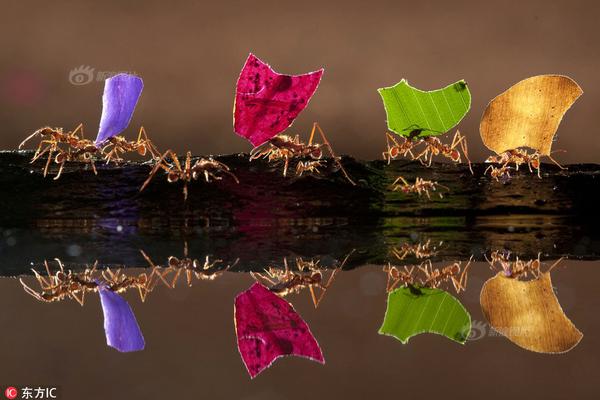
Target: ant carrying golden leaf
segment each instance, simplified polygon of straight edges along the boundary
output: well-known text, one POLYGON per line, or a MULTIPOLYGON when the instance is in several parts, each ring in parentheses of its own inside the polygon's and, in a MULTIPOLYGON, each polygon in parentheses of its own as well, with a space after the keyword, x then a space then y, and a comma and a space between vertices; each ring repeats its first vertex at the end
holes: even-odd
MULTIPOLYGON (((407 256, 412 255, 417 258, 427 258, 435 256, 437 253, 437 246, 431 246, 431 240, 429 239, 424 243, 419 242, 417 243, 404 243, 398 248, 394 248, 390 251, 400 260, 404 260, 407 256)), ((439 242, 439 246, 441 246, 443 242, 439 242)))
POLYGON ((280 134, 287 129, 306 106, 318 87, 323 73, 323 69, 306 74, 293 76, 280 74, 250 53, 237 82, 234 109, 234 129, 236 133, 250 141, 254 147, 250 154, 250 159, 266 158, 270 162, 284 160, 283 177, 287 176, 290 160, 297 158, 296 175, 300 176, 306 172, 317 174, 323 165, 323 148, 325 148, 349 182, 355 184, 345 170, 319 125, 314 122, 308 143, 301 142, 298 135, 292 136, 280 134), (321 136, 322 144, 313 142, 316 131, 321 136))
POLYGON ((485 145, 497 154, 488 158, 485 162, 499 164, 500 167, 491 166, 486 171, 491 169, 492 178, 501 175, 511 177, 502 171, 508 164, 514 164, 516 171, 523 164, 527 165, 531 173, 536 169, 538 177, 541 177, 541 157, 545 156, 562 169, 565 169, 551 156, 553 140, 562 118, 571 106, 583 92, 577 83, 566 76, 554 75, 541 75, 528 78, 519 82, 492 100, 487 106, 480 123, 480 134, 485 145), (525 148, 533 149, 532 154, 525 148))
POLYGON ((389 164, 391 160, 401 156, 405 157, 409 156, 413 160, 419 160, 423 165, 431 166, 434 156, 442 156, 456 163, 462 162, 462 156, 467 160, 471 173, 473 173, 468 155, 468 149, 466 137, 457 130, 450 145, 443 143, 437 136, 444 134, 449 131, 458 124, 470 109, 471 96, 465 81, 460 81, 438 90, 424 91, 411 87, 404 79, 394 86, 378 89, 383 101, 389 130, 402 137, 403 141, 399 142, 391 133, 386 133, 387 150, 383 152, 383 157, 389 164), (416 155, 412 152, 420 145, 424 145, 424 149, 416 155))
MULTIPOLYGON (((436 181, 432 181, 424 180, 423 178, 417 177, 414 184, 410 184, 407 180, 400 176, 393 182, 391 187, 392 191, 399 191, 406 194, 417 193, 420 197, 422 193, 425 193, 429 200, 431 198, 430 191, 437 191, 437 187, 441 187, 449 191, 449 188, 445 186, 440 184, 436 181)), ((440 198, 443 198, 443 194, 441 192, 437 192, 440 198)))
POLYGON ((188 150, 183 167, 182 166, 176 153, 171 150, 167 150, 155 163, 154 167, 140 189, 140 192, 144 190, 154 176, 160 169, 164 170, 167 176, 167 181, 171 183, 183 181, 183 190, 184 200, 187 200, 188 194, 188 184, 193 181, 204 178, 207 183, 213 180, 222 180, 221 174, 229 175, 236 183, 239 183, 238 178, 232 173, 227 165, 211 157, 197 159, 192 165, 192 154, 188 150), (169 163, 168 159, 172 160, 169 163))
POLYGON ((301 258, 296 258, 296 266, 297 270, 291 271, 288 265, 287 258, 284 258, 284 270, 274 267, 268 267, 264 273, 260 273, 250 272, 254 279, 262 283, 266 283, 270 290, 282 297, 292 293, 298 293, 303 289, 308 288, 315 308, 317 308, 323 299, 327 291, 331 286, 337 274, 344 266, 353 251, 345 257, 341 264, 329 273, 329 277, 325 280, 325 274, 324 269, 319 266, 319 261, 306 261, 301 258), (320 293, 317 297, 316 289, 319 289, 320 293))
MULTIPOLYGON (((539 253, 537 258, 526 261, 520 260, 518 256, 514 261, 510 261, 510 253, 503 253, 499 251, 493 251, 489 260, 486 255, 486 258, 492 270, 498 268, 498 266, 502 269, 504 276, 516 279, 526 279, 530 274, 534 279, 538 279, 542 273, 542 263, 540 259, 542 253, 539 253)), ((563 260, 563 256, 549 267, 547 272, 549 272, 559 264, 563 260)))

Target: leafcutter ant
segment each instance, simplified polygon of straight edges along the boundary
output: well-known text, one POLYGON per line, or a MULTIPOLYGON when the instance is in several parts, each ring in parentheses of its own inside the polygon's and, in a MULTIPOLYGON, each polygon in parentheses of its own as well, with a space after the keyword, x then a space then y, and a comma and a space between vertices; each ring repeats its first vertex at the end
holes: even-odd
POLYGON ((145 129, 141 127, 136 141, 129 141, 124 137, 120 135, 110 137, 107 141, 103 143, 102 152, 107 164, 111 162, 119 162, 123 161, 120 155, 130 152, 134 152, 144 157, 148 152, 154 160, 160 158, 160 154, 157 147, 153 143, 146 134, 145 129))
POLYGON ((36 270, 32 270, 41 288, 41 292, 35 291, 20 278, 20 282, 27 293, 40 301, 47 302, 61 301, 65 298, 69 298, 73 299, 83 306, 86 291, 97 291, 97 285, 93 280, 93 275, 96 270, 97 261, 91 269, 87 269, 82 273, 78 274, 74 273, 70 270, 65 271, 63 264, 59 259, 55 259, 59 266, 59 270, 53 274, 50 270, 48 263, 44 261, 47 277, 43 277, 36 270))
POLYGON ((266 282, 269 286, 269 290, 283 297, 293 293, 298 293, 303 289, 308 288, 315 308, 319 306, 326 292, 331 286, 337 274, 344 266, 350 256, 354 251, 346 256, 341 265, 332 270, 325 282, 324 270, 318 265, 319 261, 305 261, 301 258, 296 258, 296 263, 297 271, 290 270, 286 258, 284 258, 284 270, 273 267, 266 268, 264 273, 259 273, 251 272, 251 275, 258 281, 266 282), (320 289, 320 293, 317 297, 316 289, 320 289))
MULTIPOLYGON (((431 198, 430 191, 436 191, 438 186, 448 190, 450 189, 445 186, 440 184, 436 181, 432 181, 424 180, 423 178, 417 177, 414 184, 411 184, 405 179, 400 175, 392 184, 392 191, 400 191, 406 194, 417 193, 420 197, 422 193, 425 193, 429 200, 431 198)), ((443 198, 442 192, 438 192, 439 197, 443 198)))
POLYGON ((239 184, 238 178, 232 173, 227 165, 212 158, 201 158, 197 160, 192 164, 192 155, 188 150, 183 168, 176 153, 171 150, 167 150, 155 163, 154 167, 150 173, 149 176, 140 189, 142 192, 150 182, 156 173, 162 168, 167 175, 167 182, 172 183, 179 181, 183 181, 183 188, 184 202, 188 198, 188 184, 193 180, 204 178, 207 183, 212 180, 222 180, 221 174, 227 174, 239 184), (172 162, 166 162, 169 157, 172 162))
POLYGON ((319 124, 315 122, 312 129, 309 139, 308 144, 302 143, 298 135, 293 137, 281 134, 274 137, 263 144, 254 148, 250 154, 250 160, 265 158, 270 162, 284 160, 283 176, 286 177, 289 165, 290 159, 298 159, 309 158, 314 161, 306 161, 300 160, 295 173, 299 176, 304 172, 319 173, 318 168, 323 166, 320 161, 323 156, 323 147, 325 147, 346 178, 351 184, 356 185, 341 164, 340 158, 336 156, 331 146, 319 124), (313 143, 314 136, 317 131, 321 137, 323 143, 313 143))

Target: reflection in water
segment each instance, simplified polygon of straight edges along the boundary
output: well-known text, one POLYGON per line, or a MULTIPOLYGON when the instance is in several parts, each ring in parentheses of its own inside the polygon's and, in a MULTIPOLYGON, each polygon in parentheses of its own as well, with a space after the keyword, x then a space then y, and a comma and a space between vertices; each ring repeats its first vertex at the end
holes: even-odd
POLYGON ((294 309, 292 305, 258 282, 236 297, 234 303, 234 318, 238 349, 249 374, 253 378, 268 367, 277 359, 283 356, 292 355, 306 358, 324 364, 325 361, 320 347, 307 324, 294 309))
MULTIPOLYGON (((224 262, 218 259, 211 262, 209 255, 205 255, 205 260, 202 264, 198 259, 194 259, 189 257, 188 245, 187 240, 184 244, 184 251, 183 258, 179 258, 175 256, 169 256, 167 262, 167 266, 163 267, 156 265, 146 253, 141 249, 140 252, 144 258, 152 268, 152 270, 167 287, 172 289, 175 288, 177 281, 183 271, 185 273, 187 285, 191 286, 194 277, 199 280, 214 280, 224 272, 237 264, 237 259, 233 264, 220 268, 215 266, 224 262), (169 278, 170 282, 167 281, 168 277, 173 272, 173 276, 169 278)), ((155 287, 152 284, 151 288, 155 287)))
POLYGON ((319 260, 315 261, 314 260, 306 261, 301 258, 296 258, 296 270, 292 270, 288 267, 287 258, 284 258, 284 269, 271 266, 267 267, 264 273, 250 273, 257 281, 270 284, 269 290, 283 297, 293 293, 298 293, 303 289, 308 288, 315 308, 317 308, 322 300, 326 292, 332 284, 338 272, 343 269, 353 251, 347 255, 341 264, 329 272, 329 276, 324 283, 325 270, 319 266, 319 260), (317 296, 316 290, 321 291, 317 296))
POLYGON ((561 353, 569 351, 578 344, 583 335, 568 318, 563 311, 553 290, 549 272, 539 272, 535 278, 527 281, 520 281, 517 277, 509 276, 499 272, 496 276, 488 280, 484 285, 481 292, 481 306, 485 317, 493 328, 514 343, 528 350, 546 353, 561 353))
MULTIPOLYGON (((114 312, 107 312, 107 305, 102 301, 105 317, 105 332, 108 344, 120 351, 141 350, 141 332, 129 305, 118 295, 132 289, 138 293, 143 303, 158 285, 174 290, 183 275, 188 287, 196 280, 211 281, 228 271, 232 265, 227 265, 218 259, 212 260, 207 256, 200 260, 191 256, 186 242, 182 256, 169 256, 164 263, 155 263, 148 254, 140 250, 150 267, 138 274, 130 269, 98 268, 98 262, 80 272, 73 272, 56 259, 56 264, 45 262, 46 274, 33 273, 40 289, 35 289, 22 278, 20 280, 26 293, 43 302, 56 302, 70 298, 83 306, 86 294, 99 292, 100 296, 112 300, 114 312), (131 321, 120 325, 115 321, 131 321)), ((550 265, 547 272, 542 272, 543 262, 538 258, 525 261, 501 251, 493 251, 488 259, 490 269, 502 271, 495 277, 489 280, 481 294, 481 305, 485 316, 492 327, 520 346, 535 351, 556 352, 567 351, 578 343, 581 334, 564 315, 552 290, 548 273, 562 261, 562 258, 550 265), (532 345, 534 338, 540 338, 547 347, 532 345), (531 286, 519 286, 518 291, 515 285, 531 283, 531 286), (501 281, 502 285, 494 286, 496 281, 501 281), (546 314, 545 309, 555 310, 546 314), (522 282, 527 278, 531 278, 530 282, 522 282), (559 332, 568 332, 561 337, 559 332), (514 338, 517 331, 520 337, 514 338)), ((405 243, 390 250, 396 261, 386 263, 383 269, 387 277, 386 291, 390 295, 411 296, 411 306, 394 313, 400 324, 410 325, 422 315, 414 307, 423 307, 424 315, 431 314, 431 324, 438 324, 441 318, 450 318, 462 309, 466 314, 451 332, 444 328, 443 319, 438 331, 462 343, 466 340, 464 319, 470 327, 470 316, 458 300, 444 291, 451 286, 457 294, 466 290, 472 259, 434 266, 431 260, 441 245, 434 245, 428 240, 420 243, 405 243), (426 301, 418 303, 417 298, 437 295, 448 296, 448 303, 432 304, 438 308, 432 311, 426 301), (414 264, 396 264, 412 257, 421 261, 414 264), (456 308, 444 308, 455 303, 456 308)), ((339 278, 353 252, 327 268, 322 267, 319 259, 306 260, 297 256, 291 264, 285 257, 282 265, 269 264, 261 273, 249 273, 261 286, 279 298, 305 290, 309 291, 314 308, 318 307, 335 280, 339 278)), ((286 353, 279 343, 278 356, 286 353)))
MULTIPOLYGON (((517 279, 526 279, 530 273, 534 279, 538 279, 542 273, 541 268, 542 264, 539 253, 537 259, 531 259, 527 261, 520 260, 518 256, 514 261, 510 261, 510 252, 493 251, 490 256, 490 259, 486 258, 492 269, 496 269, 500 267, 506 277, 517 279)), ((564 257, 562 257, 549 267, 547 272, 549 272, 561 262, 564 257)))

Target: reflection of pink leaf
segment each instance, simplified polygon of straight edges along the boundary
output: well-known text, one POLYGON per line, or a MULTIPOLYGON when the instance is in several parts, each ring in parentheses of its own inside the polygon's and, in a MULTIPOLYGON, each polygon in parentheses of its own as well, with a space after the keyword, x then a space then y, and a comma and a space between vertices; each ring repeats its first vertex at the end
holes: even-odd
POLYGON ((307 105, 317 88, 324 70, 323 69, 302 75, 285 75, 277 73, 268 65, 264 63, 252 54, 250 54, 242 70, 237 83, 234 111, 234 129, 237 134, 248 139, 255 146, 262 144, 288 128, 299 114, 307 105))
POLYGON ((277 358, 287 355, 293 355, 307 358, 325 364, 321 349, 305 321, 298 314, 290 304, 273 293, 259 283, 255 283, 251 288, 241 293, 236 297, 234 310, 236 331, 239 351, 249 373, 253 378, 273 363, 277 358))

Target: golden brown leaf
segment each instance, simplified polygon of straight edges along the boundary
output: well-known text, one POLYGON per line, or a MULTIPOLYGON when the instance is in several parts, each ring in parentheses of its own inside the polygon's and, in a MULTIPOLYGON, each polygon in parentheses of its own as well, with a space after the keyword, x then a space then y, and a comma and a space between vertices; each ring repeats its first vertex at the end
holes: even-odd
POLYGON ((565 315, 553 291, 549 273, 543 273, 538 280, 522 281, 507 277, 501 272, 484 284, 480 297, 481 306, 485 317, 493 328, 519 346, 532 351, 546 353, 561 353, 569 351, 578 344, 583 335, 565 315))
POLYGON ((504 92, 493 99, 488 105, 482 117, 480 124, 480 134, 485 145, 490 149, 498 154, 508 150, 524 147, 528 147, 539 151, 541 155, 550 155, 553 138, 561 121, 563 116, 583 92, 579 85, 569 77, 558 75, 541 75, 528 78, 517 83, 504 92))

